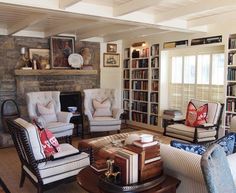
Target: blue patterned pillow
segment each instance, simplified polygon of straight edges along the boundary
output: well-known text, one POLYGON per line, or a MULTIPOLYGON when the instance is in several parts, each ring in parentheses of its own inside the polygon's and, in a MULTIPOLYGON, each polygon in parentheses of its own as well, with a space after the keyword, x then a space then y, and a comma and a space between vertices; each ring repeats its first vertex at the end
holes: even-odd
POLYGON ((182 149, 189 152, 195 153, 201 155, 208 149, 205 146, 197 144, 185 143, 180 141, 172 140, 170 143, 170 145, 179 149, 182 149))
POLYGON ((230 155, 230 154, 234 153, 235 147, 235 133, 230 133, 225 136, 217 140, 215 143, 219 144, 222 148, 223 147, 226 154, 226 155, 230 155))
POLYGON ((236 134, 234 133, 230 133, 225 136, 212 143, 210 143, 207 145, 201 145, 197 144, 185 143, 180 141, 174 140, 171 141, 170 145, 179 149, 182 149, 189 152, 195 153, 201 155, 204 153, 211 144, 216 143, 223 147, 226 154, 227 155, 229 155, 235 152, 236 150, 236 142, 235 144, 236 134))

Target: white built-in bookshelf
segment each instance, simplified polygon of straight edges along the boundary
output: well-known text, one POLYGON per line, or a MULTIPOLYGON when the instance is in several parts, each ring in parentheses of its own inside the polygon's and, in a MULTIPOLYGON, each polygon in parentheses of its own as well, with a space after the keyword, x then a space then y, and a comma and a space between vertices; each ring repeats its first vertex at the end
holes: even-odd
POLYGON ((126 112, 129 116, 129 124, 135 125, 152 129, 158 126, 158 109, 159 75, 159 44, 155 44, 150 47, 133 47, 124 49, 123 72, 123 107, 126 112))
POLYGON ((236 116, 236 34, 233 34, 229 36, 228 44, 228 48, 227 67, 227 73, 226 88, 226 92, 225 111, 225 128, 226 130, 229 129, 230 124, 232 116, 236 116))

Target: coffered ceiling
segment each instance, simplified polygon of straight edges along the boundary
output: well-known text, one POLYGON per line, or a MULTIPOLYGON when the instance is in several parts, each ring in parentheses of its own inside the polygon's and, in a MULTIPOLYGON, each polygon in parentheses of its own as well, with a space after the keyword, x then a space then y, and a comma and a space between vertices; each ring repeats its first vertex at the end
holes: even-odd
POLYGON ((100 38, 104 41, 113 41, 121 39, 130 39, 170 32, 171 31, 177 31, 189 33, 202 32, 207 32, 207 25, 222 22, 228 19, 236 18, 236 0, 10 0, 0 0, 0 35, 23 35, 41 37, 47 37, 62 34, 68 34, 77 35, 81 40, 84 39, 96 37, 100 38))

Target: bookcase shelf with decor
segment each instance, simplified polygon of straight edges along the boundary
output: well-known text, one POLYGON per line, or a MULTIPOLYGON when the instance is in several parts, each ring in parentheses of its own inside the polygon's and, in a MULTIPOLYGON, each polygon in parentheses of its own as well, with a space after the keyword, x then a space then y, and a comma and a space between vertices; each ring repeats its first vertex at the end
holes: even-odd
POLYGON ((129 121, 130 113, 130 81, 130 72, 131 74, 130 67, 130 48, 125 48, 124 51, 123 68, 123 108, 125 113, 127 117, 126 117, 129 121))
POLYGON ((129 109, 130 117, 128 123, 135 126, 142 127, 150 129, 156 129, 158 125, 158 117, 159 107, 158 103, 159 83, 159 44, 155 44, 150 47, 146 46, 147 47, 131 47, 128 52, 126 47, 124 54, 129 53, 130 58, 128 55, 124 55, 123 76, 124 89, 123 96, 123 101, 124 109, 128 111, 129 109), (129 90, 129 93, 124 91, 129 90), (128 78, 128 74, 130 75, 128 78), (127 100, 129 97, 129 101, 127 100))
POLYGON ((230 36, 229 34, 228 45, 228 52, 226 62, 227 60, 227 66, 226 70, 227 74, 226 79, 226 86, 225 113, 225 124, 224 124, 226 132, 229 129, 231 120, 233 116, 236 116, 236 34, 231 34, 230 36))
POLYGON ((151 46, 151 71, 151 79, 150 98, 150 124, 156 126, 158 125, 158 111, 159 113, 158 101, 159 81, 159 44, 155 44, 151 46))
POLYGON ((137 47, 130 49, 132 50, 131 59, 131 92, 132 90, 131 97, 132 104, 131 109, 131 120, 134 125, 137 125, 138 123, 143 124, 148 124, 148 95, 149 73, 149 49, 148 47, 144 47, 140 46, 142 47, 137 47))

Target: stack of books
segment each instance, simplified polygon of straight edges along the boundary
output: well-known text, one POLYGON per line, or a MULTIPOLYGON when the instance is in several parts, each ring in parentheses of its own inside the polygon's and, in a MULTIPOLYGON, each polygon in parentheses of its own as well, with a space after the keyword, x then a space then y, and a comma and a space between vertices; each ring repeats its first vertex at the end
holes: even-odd
POLYGON ((174 109, 170 109, 168 110, 164 110, 163 115, 163 119, 174 120, 180 120, 184 119, 184 117, 181 111, 179 110, 174 109))
POLYGON ((121 175, 121 181, 123 185, 126 185, 138 182, 142 183, 143 182, 155 177, 162 175, 163 167, 163 163, 161 159, 160 152, 160 146, 158 142, 154 141, 146 143, 142 143, 140 140, 134 142, 132 145, 127 145, 123 147, 123 148, 116 152, 115 157, 115 165, 120 169, 121 175))
POLYGON ((139 157, 139 182, 143 182, 147 180, 161 175, 163 170, 163 163, 160 154, 160 145, 158 141, 154 141, 146 143, 143 143, 139 140, 133 142, 133 145, 127 145, 125 148, 130 150, 131 151, 138 153, 139 157))
POLYGON ((121 182, 124 186, 125 185, 136 183, 138 182, 138 154, 132 151, 127 150, 122 148, 116 152, 114 160, 115 161, 115 165, 119 168, 119 170, 121 173, 121 182))

